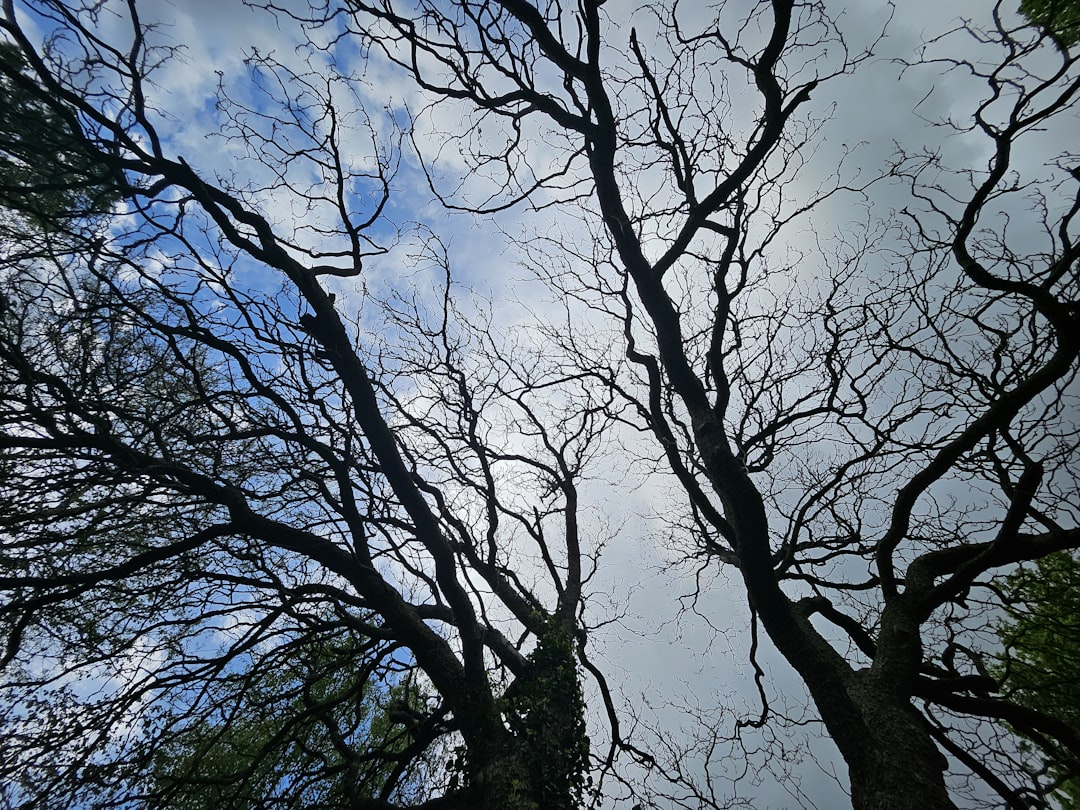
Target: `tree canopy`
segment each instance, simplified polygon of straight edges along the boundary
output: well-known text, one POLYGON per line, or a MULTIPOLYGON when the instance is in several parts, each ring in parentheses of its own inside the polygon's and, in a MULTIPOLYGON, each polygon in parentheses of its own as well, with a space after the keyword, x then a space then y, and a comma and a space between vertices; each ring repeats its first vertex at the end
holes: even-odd
POLYGON ((6 0, 0 13, 0 202, 11 219, 0 252, 0 572, 2 803, 14 807, 202 806, 227 802, 378 808, 565 810, 587 807, 717 808, 756 803, 752 790, 773 779, 807 805, 816 801, 792 758, 805 748, 859 808, 1051 807, 1080 771, 1080 734, 1057 700, 1023 672, 1046 669, 1058 596, 1040 592, 1025 573, 1074 559, 1080 544, 1078 390, 1080 363, 1080 165, 1075 146, 1080 74, 1065 17, 1000 5, 940 26, 897 55, 888 12, 789 0, 698 5, 510 0, 257 0, 216 10, 255 43, 217 68, 186 13, 149 0, 6 0), (643 635, 631 617, 640 599, 664 617, 671 659, 724 642, 745 654, 737 670, 631 684, 614 660, 643 635), (897 89, 869 143, 854 142, 862 75, 888 70, 897 89))
POLYGON ((107 163, 95 157, 93 147, 84 141, 78 122, 71 110, 50 105, 47 94, 38 86, 18 48, 9 42, 0 42, 0 61, 6 67, 0 85, 0 109, 4 110, 0 130, 0 206, 28 217, 37 226, 55 225, 56 217, 83 217, 106 209, 116 198, 113 178, 107 163))
MULTIPOLYGON (((304 807, 350 808, 360 800, 373 800, 385 786, 402 778, 392 772, 398 764, 394 757, 414 743, 406 729, 393 719, 422 714, 424 697, 414 686, 404 681, 381 683, 365 679, 370 674, 355 665, 363 656, 357 639, 327 639, 305 637, 285 655, 257 660, 251 669, 235 671, 211 684, 217 693, 202 701, 203 708, 194 717, 181 709, 173 711, 182 729, 155 750, 151 778, 155 804, 177 810, 219 810, 258 807, 304 807)), ((403 794, 423 793, 424 765, 436 766, 432 763, 414 763, 403 794)))
POLYGON ((1022 0, 1020 10, 1026 17, 1052 35, 1063 47, 1068 48, 1080 43, 1080 4, 1073 0, 1022 0))
MULTIPOLYGON (((1059 552, 1043 558, 1004 577, 1001 582, 1007 618, 998 629, 1004 649, 995 673, 1011 698, 1024 707, 1058 718, 1076 733, 1080 733, 1080 562, 1075 553, 1059 552)), ((1051 751, 1050 765, 1055 791, 1068 798, 1061 805, 1070 808, 1080 806, 1080 779, 1067 751, 1056 751, 1051 740, 1035 740, 1051 751)), ((1044 765, 1036 759, 1037 767, 1044 765)))

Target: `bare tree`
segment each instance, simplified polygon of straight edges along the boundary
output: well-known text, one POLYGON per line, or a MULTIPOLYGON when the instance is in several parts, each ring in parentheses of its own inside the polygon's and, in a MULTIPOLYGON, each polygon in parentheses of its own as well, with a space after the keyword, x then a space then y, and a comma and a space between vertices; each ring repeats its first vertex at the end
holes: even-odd
MULTIPOLYGON (((671 509, 689 560, 735 569, 745 587, 755 651, 760 629, 803 680, 846 765, 856 808, 955 807, 946 771, 968 775, 1013 807, 1043 806, 1054 785, 1016 742, 1016 731, 1055 754, 1057 774, 1080 767, 1080 737, 1064 721, 1011 701, 994 679, 996 572, 1080 544, 1075 483, 1080 300, 1075 231, 1080 199, 1076 154, 1040 155, 1039 137, 1073 117, 1080 83, 1075 56, 997 13, 968 28, 978 59, 935 59, 933 45, 909 71, 962 72, 984 88, 969 121, 943 122, 984 143, 985 162, 951 167, 937 152, 901 154, 869 183, 844 172, 806 192, 820 122, 811 102, 869 58, 876 43, 850 49, 824 3, 777 0, 704 10, 654 3, 625 25, 603 2, 502 2, 261 4, 284 24, 325 32, 301 69, 254 52, 248 63, 267 96, 259 103, 220 94, 224 136, 240 141, 264 174, 215 178, 165 147, 149 85, 159 58, 129 1, 130 41, 117 47, 95 27, 102 7, 32 2, 54 39, 39 47, 7 0, 2 30, 19 47, 41 100, 71 123, 123 180, 132 218, 79 235, 81 248, 15 251, 4 301, 4 459, 13 505, 4 512, 7 657, 37 696, 46 682, 26 666, 38 643, 74 672, 123 662, 93 730, 59 727, 57 740, 25 742, 12 762, 47 790, 76 792, 128 762, 137 773, 139 743, 167 738, 168 727, 133 728, 127 748, 116 735, 149 700, 171 699, 199 715, 201 685, 302 636, 353 632, 364 671, 391 680, 403 669, 431 698, 421 711, 404 712, 394 742, 360 754, 399 762, 368 807, 407 802, 413 775, 430 775, 428 807, 576 806, 585 800, 588 749, 576 665, 590 672, 604 698, 612 745, 594 763, 606 775, 623 752, 670 782, 684 806, 717 807, 724 799, 624 730, 600 669, 586 656, 585 580, 598 539, 582 535, 581 483, 600 444, 627 426, 650 438, 629 448, 678 483, 682 504, 671 509), (359 101, 332 54, 347 41, 398 67, 423 91, 471 115, 456 133, 474 182, 451 192, 430 160, 427 179, 446 205, 484 215, 516 206, 535 213, 534 264, 569 316, 546 331, 551 361, 499 340, 479 317, 456 318, 450 262, 433 239, 419 258, 439 279, 434 300, 396 291, 345 310, 330 289, 389 246, 381 224, 402 142, 387 128, 359 161, 344 133, 359 101), (792 232, 815 209, 843 194, 866 200, 877 186, 905 189, 904 206, 855 235, 794 252, 792 232), (52 774, 41 770, 34 746, 84 752, 52 774), (543 233, 556 216, 571 216, 583 240, 543 233), (266 207, 273 196, 306 216, 283 226, 266 207), (448 774, 427 765, 440 746, 461 746, 448 774), (621 358, 592 349, 605 325, 621 344, 621 358), (209 653, 205 633, 227 614, 232 622, 209 653)), ((770 696, 762 680, 762 712, 752 723, 769 723, 770 696)))
POLYGON ((680 482, 687 500, 686 538, 690 554, 739 570, 756 624, 805 681, 825 727, 846 760, 856 807, 953 807, 944 775, 951 759, 1015 807, 1042 804, 1044 788, 1009 751, 1008 728, 1071 752, 1077 767, 1078 730, 1010 701, 992 677, 995 570, 1077 544, 1075 377, 1080 346, 1076 229, 1080 200, 1075 152, 1018 160, 1058 118, 1074 120, 1080 80, 1074 57, 998 11, 966 32, 979 47, 978 61, 923 58, 935 75, 958 70, 983 82, 971 122, 941 123, 982 139, 990 155, 984 163, 948 167, 937 153, 902 154, 878 176, 905 184, 909 202, 892 218, 822 254, 798 257, 824 266, 825 275, 811 281, 778 249, 790 224, 835 193, 868 194, 842 173, 816 193, 791 195, 806 169, 816 128, 809 97, 829 94, 829 80, 856 68, 873 47, 851 51, 822 3, 722 4, 708 15, 675 5, 652 5, 636 19, 655 33, 646 38, 611 19, 602 3, 457 2, 452 3, 343 2, 357 33, 437 97, 474 106, 475 119, 506 134, 501 151, 490 137, 471 170, 503 176, 504 194, 480 202, 447 191, 447 204, 484 212, 518 202, 573 203, 593 242, 592 253, 576 256, 549 240, 538 268, 563 295, 613 319, 623 333, 629 369, 617 375, 584 354, 579 365, 609 387, 656 439, 655 455, 680 482), (539 144, 565 145, 552 166, 539 144))

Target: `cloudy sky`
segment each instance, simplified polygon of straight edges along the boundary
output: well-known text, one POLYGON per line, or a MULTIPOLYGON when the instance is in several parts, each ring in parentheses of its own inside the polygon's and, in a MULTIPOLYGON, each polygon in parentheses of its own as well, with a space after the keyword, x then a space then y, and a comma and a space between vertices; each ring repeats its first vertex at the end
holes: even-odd
MULTIPOLYGON (((596 620, 618 613, 621 619, 594 634, 592 652, 610 672, 621 699, 643 711, 642 722, 656 722, 675 738, 707 716, 729 731, 736 716, 755 713, 756 689, 747 658, 747 608, 731 573, 676 564, 661 520, 669 492, 663 485, 634 478, 629 489, 596 484, 596 497, 618 530, 594 583, 596 620)), ((977 161, 982 144, 927 125, 929 121, 969 115, 978 90, 962 73, 943 75, 936 69, 903 70, 899 60, 916 59, 920 46, 968 19, 987 14, 985 0, 908 0, 891 9, 881 2, 826 1, 853 51, 873 39, 891 17, 875 55, 853 75, 838 78, 813 93, 814 114, 826 119, 813 157, 793 188, 810 193, 842 163, 848 179, 870 176, 893 157, 898 143, 912 150, 926 143, 942 150, 948 161, 977 161)), ((139 0, 143 21, 157 24, 157 41, 183 46, 181 52, 157 71, 153 90, 168 148, 204 172, 245 178, 259 171, 236 144, 223 141, 213 100, 220 82, 234 98, 257 107, 274 101, 251 91, 250 57, 270 54, 302 75, 317 70, 323 55, 304 50, 302 36, 286 22, 232 0, 139 0)), ((388 221, 399 228, 414 220, 432 227, 450 246, 453 267, 462 280, 496 301, 526 298, 530 289, 515 236, 538 230, 576 227, 556 211, 533 213, 520 207, 486 219, 445 212, 431 194, 407 142, 388 221)), ((788 764, 772 758, 780 748, 750 734, 747 773, 737 755, 732 768, 715 761, 718 791, 747 800, 753 807, 842 806, 842 788, 831 772, 843 773, 830 742, 818 737, 816 727, 794 725, 807 715, 805 690, 786 664, 763 643, 762 662, 773 701, 794 722, 787 730, 788 764), (799 762, 798 746, 810 744, 814 756, 799 762)), ((366 106, 376 138, 406 120, 405 109, 416 114, 416 140, 429 157, 435 155, 451 186, 462 165, 441 133, 459 130, 467 114, 448 105, 433 109, 408 78, 378 60, 365 61, 357 49, 341 48, 335 58, 364 79, 352 89, 366 106)), ((822 208, 807 226, 819 234, 844 233, 865 218, 862 199, 838 198, 822 208)), ((630 24, 649 30, 648 13, 636 3, 609 0, 613 50, 626 49, 630 24)), ((404 251, 373 261, 363 280, 343 282, 338 290, 346 307, 351 284, 392 284, 403 276, 404 251)), ((870 197, 877 217, 904 205, 898 188, 877 186, 870 197)), ((262 202, 279 223, 297 217, 296 209, 278 196, 262 202)), ((370 154, 371 134, 356 118, 357 166, 370 154)), ((119 16, 105 21, 109 36, 119 42, 129 35, 126 19, 119 16)), ((960 55, 966 39, 952 37, 945 51, 960 55)), ((327 32, 307 32, 317 40, 327 32)), ((693 3, 684 3, 689 19, 693 3)))

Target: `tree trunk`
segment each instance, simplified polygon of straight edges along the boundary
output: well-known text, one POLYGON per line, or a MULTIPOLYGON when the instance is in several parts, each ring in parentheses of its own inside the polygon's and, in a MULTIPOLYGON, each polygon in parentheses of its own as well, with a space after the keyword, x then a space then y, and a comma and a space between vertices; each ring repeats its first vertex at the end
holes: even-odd
POLYGON ((836 740, 848 764, 853 808, 857 810, 956 810, 944 782, 944 773, 948 763, 933 741, 923 719, 904 699, 894 698, 877 687, 869 670, 855 674, 849 693, 862 715, 864 733, 836 740))
POLYGON ((531 769, 523 754, 525 747, 507 734, 506 739, 491 751, 485 762, 472 772, 472 785, 475 790, 474 807, 478 810, 541 810, 541 787, 533 784, 531 769))
POLYGON ((722 429, 714 427, 711 431, 701 428, 696 437, 715 479, 737 539, 736 548, 748 594, 772 642, 805 681, 829 733, 848 765, 854 810, 955 810, 943 778, 948 764, 931 737, 925 721, 910 704, 909 682, 921 657, 918 627, 911 600, 896 597, 883 618, 875 665, 856 672, 783 593, 773 571, 767 518, 763 498, 720 440, 722 429))

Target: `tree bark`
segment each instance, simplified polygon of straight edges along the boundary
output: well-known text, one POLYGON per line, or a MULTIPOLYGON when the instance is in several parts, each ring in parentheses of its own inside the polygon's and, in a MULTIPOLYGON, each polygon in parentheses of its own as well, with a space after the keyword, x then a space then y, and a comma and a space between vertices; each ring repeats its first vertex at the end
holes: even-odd
POLYGON ((893 699, 877 685, 871 672, 866 670, 856 674, 849 690, 861 712, 864 726, 867 731, 865 739, 837 740, 848 763, 853 807, 862 810, 956 810, 943 780, 947 761, 931 738, 925 722, 905 699, 893 699))

